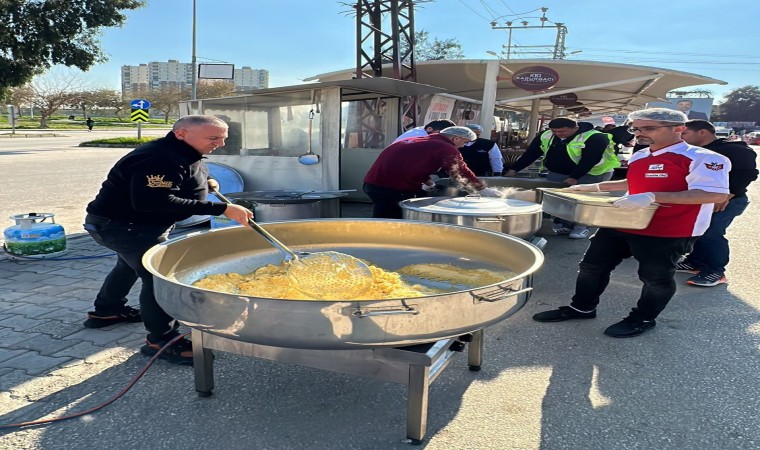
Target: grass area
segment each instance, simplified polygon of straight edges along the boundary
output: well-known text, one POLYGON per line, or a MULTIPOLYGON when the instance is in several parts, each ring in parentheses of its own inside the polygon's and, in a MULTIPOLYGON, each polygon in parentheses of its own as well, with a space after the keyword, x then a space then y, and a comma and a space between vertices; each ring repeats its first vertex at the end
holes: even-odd
MULTIPOLYGON (((71 120, 64 116, 57 115, 48 119, 47 128, 52 130, 59 129, 87 129, 84 118, 78 118, 71 120)), ((94 129, 114 129, 137 128, 137 122, 130 122, 126 117, 123 122, 114 117, 92 117, 95 123, 94 129)), ((16 130, 31 129, 40 129, 40 124, 39 117, 31 118, 27 116, 17 117, 16 130)), ((141 125, 145 128, 163 128, 170 127, 173 123, 172 119, 167 125, 162 119, 153 118, 141 125)), ((12 130, 7 115, 0 117, 0 130, 12 130)))
POLYGON ((79 146, 93 146, 104 145, 127 146, 135 146, 144 144, 153 140, 157 139, 159 137, 143 137, 139 139, 131 137, 119 137, 113 138, 99 139, 80 143, 79 146))

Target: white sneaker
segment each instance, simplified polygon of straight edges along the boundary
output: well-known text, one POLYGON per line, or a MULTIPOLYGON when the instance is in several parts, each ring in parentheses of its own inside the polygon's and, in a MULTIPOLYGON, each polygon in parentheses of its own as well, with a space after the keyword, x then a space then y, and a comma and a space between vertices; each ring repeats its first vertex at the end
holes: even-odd
POLYGON ((572 231, 569 233, 568 237, 571 239, 585 239, 589 237, 590 233, 590 229, 587 227, 574 227, 572 231))

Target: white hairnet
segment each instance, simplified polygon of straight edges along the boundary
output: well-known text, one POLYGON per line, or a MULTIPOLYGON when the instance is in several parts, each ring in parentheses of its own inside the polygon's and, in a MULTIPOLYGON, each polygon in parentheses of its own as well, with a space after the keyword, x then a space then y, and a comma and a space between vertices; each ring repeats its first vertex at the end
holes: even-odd
POLYGON ((440 134, 448 135, 451 136, 464 138, 468 138, 469 141, 473 141, 477 138, 476 134, 470 129, 466 127, 460 126, 456 126, 452 127, 448 127, 440 131, 440 134))
POLYGON ((662 122, 679 123, 685 123, 689 118, 683 113, 679 111, 665 108, 650 108, 632 112, 628 115, 627 120, 629 122, 636 120, 649 120, 662 122))

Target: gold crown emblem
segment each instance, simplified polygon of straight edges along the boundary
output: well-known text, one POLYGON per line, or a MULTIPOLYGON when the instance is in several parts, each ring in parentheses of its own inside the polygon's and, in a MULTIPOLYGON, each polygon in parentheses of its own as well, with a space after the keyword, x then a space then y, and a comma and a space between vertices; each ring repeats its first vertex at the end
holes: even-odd
POLYGON ((171 181, 163 181, 165 176, 166 175, 147 175, 147 185, 148 187, 171 188, 173 184, 171 181))

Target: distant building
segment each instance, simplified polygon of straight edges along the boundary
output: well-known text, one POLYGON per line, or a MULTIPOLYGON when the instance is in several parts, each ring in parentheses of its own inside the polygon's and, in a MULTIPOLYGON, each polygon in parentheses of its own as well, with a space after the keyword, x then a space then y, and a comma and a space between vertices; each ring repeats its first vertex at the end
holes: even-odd
MULTIPOLYGON (((193 67, 191 63, 182 63, 176 60, 170 60, 166 62, 153 62, 137 65, 125 65, 121 67, 121 78, 122 96, 131 97, 133 93, 157 90, 167 87, 176 87, 180 89, 190 88, 192 85, 193 67)), ((246 66, 234 70, 234 83, 237 91, 245 91, 268 88, 269 74, 268 70, 255 69, 246 66)))

